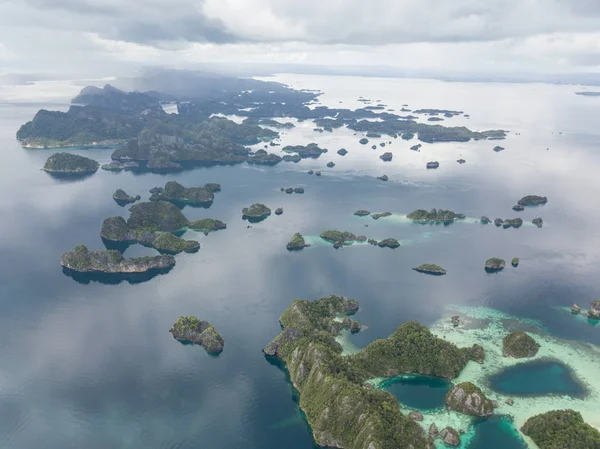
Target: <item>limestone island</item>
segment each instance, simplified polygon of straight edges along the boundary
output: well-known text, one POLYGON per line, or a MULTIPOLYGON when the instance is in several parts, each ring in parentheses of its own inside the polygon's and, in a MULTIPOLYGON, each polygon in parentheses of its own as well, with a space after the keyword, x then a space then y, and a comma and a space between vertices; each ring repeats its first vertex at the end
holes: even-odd
POLYGON ((305 146, 300 145, 290 146, 285 146, 282 150, 283 152, 296 154, 298 156, 302 159, 311 158, 318 158, 322 154, 327 152, 327 149, 320 148, 316 143, 311 143, 305 146))
POLYGON ((284 211, 283 208, 279 207, 280 208, 276 208, 275 213, 274 211, 275 215, 282 215, 284 211))
POLYGON ((494 221, 495 226, 497 227, 501 227, 501 226, 505 229, 512 227, 513 228, 519 228, 523 225, 523 221, 521 218, 507 219, 496 218, 494 221))
POLYGON ((175 264, 175 260, 172 256, 166 255, 140 257, 125 259, 120 251, 114 250, 91 251, 84 245, 79 245, 70 251, 61 255, 61 265, 65 268, 76 272, 85 273, 126 274, 134 274, 165 270, 172 268, 175 264))
POLYGON ((187 343, 198 344, 202 346, 208 353, 215 354, 222 352, 224 345, 224 341, 220 334, 215 329, 212 324, 206 321, 202 321, 195 317, 191 316, 182 316, 175 322, 169 332, 179 341, 187 343))
POLYGON ((533 338, 526 333, 521 331, 515 331, 503 338, 503 354, 505 357, 522 358, 526 358, 535 356, 539 350, 540 346, 533 338))
POLYGON ((513 205, 512 210, 517 211, 524 211, 525 207, 519 204, 518 204, 514 206, 513 205))
POLYGON ((345 156, 348 152, 346 149, 342 148, 338 150, 337 153, 338 154, 341 156, 345 156))
POLYGON ((470 360, 476 360, 474 348, 461 348, 443 339, 435 337, 428 329, 413 321, 401 324, 389 338, 374 341, 355 354, 343 355, 343 348, 335 339, 342 331, 358 327, 350 317, 360 309, 358 302, 349 298, 332 295, 315 301, 295 300, 280 316, 282 331, 263 351, 268 357, 275 357, 284 363, 293 384, 299 393, 299 404, 312 430, 314 440, 320 446, 353 449, 394 449, 399 448, 434 449, 433 437, 426 434, 417 422, 402 413, 397 400, 391 393, 369 385, 366 381, 376 378, 398 376, 404 374, 418 374, 449 379, 456 378, 470 360))
POLYGON ((384 161, 391 161, 393 156, 394 155, 390 152, 384 152, 380 157, 381 160, 384 161))
POLYGON ((271 209, 263 204, 259 203, 255 203, 248 207, 242 209, 242 214, 243 214, 242 218, 251 222, 258 222, 262 221, 267 218, 271 215, 271 209))
POLYGON ((440 266, 439 265, 431 264, 423 264, 416 267, 412 269, 418 272, 433 275, 444 275, 448 272, 440 266))
POLYGON ((431 161, 426 164, 426 168, 429 169, 437 169, 439 166, 440 165, 438 161, 431 161))
POLYGON ((182 252, 191 253, 197 252, 200 248, 199 242, 192 240, 185 240, 170 233, 164 233, 157 236, 152 243, 152 247, 162 253, 169 254, 178 254, 182 252))
POLYGON ((501 151, 505 150, 505 148, 500 146, 495 146, 493 149, 493 151, 497 152, 501 152, 501 151))
POLYGON ((437 210, 434 208, 429 211, 421 209, 414 211, 407 215, 408 219, 414 222, 423 223, 452 223, 458 220, 464 219, 465 215, 460 213, 456 213, 450 210, 442 210, 444 209, 437 210))
POLYGON ((370 215, 370 211, 366 210, 358 210, 353 214, 356 216, 366 216, 370 215))
POLYGON ((381 248, 385 248, 385 247, 393 249, 400 247, 400 244, 397 239, 392 238, 389 238, 382 240, 377 243, 377 246, 381 248))
POLYGON ((121 206, 122 206, 133 203, 140 200, 142 198, 138 195, 134 197, 129 195, 122 189, 117 189, 113 195, 113 199, 121 206))
POLYGON ((529 206, 542 205, 547 203, 548 201, 547 197, 544 197, 536 195, 527 195, 519 200, 517 204, 523 206, 529 206))
POLYGON ((464 382, 454 386, 447 394, 445 401, 449 409, 472 416, 483 417, 489 416, 493 414, 493 404, 477 386, 470 382, 464 382))
POLYGON ((410 150, 415 151, 420 151, 420 149, 422 146, 422 144, 417 144, 412 146, 411 145, 410 150))
POLYGON ((480 219, 480 223, 483 224, 488 224, 492 221, 491 220, 490 218, 486 216, 482 216, 480 219))
POLYGON ((542 228, 543 226, 543 222, 542 218, 537 217, 539 218, 535 218, 532 220, 532 224, 536 225, 538 228, 542 228))
POLYGON ((98 162, 92 159, 74 154, 68 153, 55 153, 48 158, 44 165, 43 170, 49 173, 64 174, 87 174, 94 173, 98 170, 99 166, 98 162))
POLYGON ((389 180, 388 176, 384 174, 384 175, 377 177, 377 179, 383 181, 387 181, 389 180))
POLYGON ((100 168, 103 170, 108 171, 118 172, 126 170, 133 170, 139 168, 139 164, 133 161, 123 162, 113 161, 107 164, 103 164, 100 168))
POLYGON ((371 217, 375 220, 377 220, 381 218, 385 218, 391 216, 392 214, 391 212, 385 211, 387 212, 378 213, 374 213, 371 217))
POLYGON ((369 143, 369 140, 366 138, 361 138, 359 141, 359 143, 365 145, 369 143))
POLYGON ((345 231, 329 230, 321 232, 320 237, 329 242, 333 243, 334 248, 339 248, 345 245, 350 245, 356 242, 364 242, 368 239, 364 236, 357 236, 350 232, 345 231))
POLYGON ((462 165, 462 164, 466 163, 466 160, 461 158, 462 159, 458 159, 457 162, 458 163, 462 165))
POLYGON ((333 162, 328 162, 327 165, 328 168, 333 168, 335 165, 335 163, 333 162))
POLYGON ((497 258, 491 258, 486 261, 485 266, 485 270, 488 272, 495 272, 503 270, 505 267, 505 262, 503 259, 497 258))
POLYGON ((595 320, 600 320, 600 300, 593 300, 588 311, 588 318, 595 320))
POLYGON ((306 244, 305 240, 301 234, 299 233, 295 233, 290 242, 288 242, 287 247, 286 245, 287 250, 291 251, 300 250, 306 247, 310 247, 312 245, 306 244))
POLYGON ((595 428, 586 423, 580 413, 573 410, 556 410, 534 416, 528 419, 520 429, 525 435, 529 436, 540 449, 580 449, 587 448, 592 449, 600 448, 600 432, 595 428))
POLYGON ((227 225, 219 220, 209 219, 204 219, 193 222, 189 221, 174 204, 162 201, 138 203, 130 208, 130 218, 126 221, 122 216, 110 217, 104 220, 101 231, 101 236, 106 245, 140 243, 146 246, 151 246, 162 252, 178 253, 182 251, 193 252, 199 248, 198 242, 192 241, 186 241, 170 233, 190 229, 207 233, 216 230, 225 229, 227 225))
POLYGON ((512 259, 511 264, 513 267, 517 267, 519 264, 519 258, 516 257, 512 259))
POLYGON ((218 184, 212 183, 207 184, 203 187, 195 187, 187 188, 175 181, 168 181, 162 191, 156 191, 150 196, 150 201, 167 201, 175 204, 206 207, 210 207, 214 200, 214 193, 220 191, 222 187, 218 184))

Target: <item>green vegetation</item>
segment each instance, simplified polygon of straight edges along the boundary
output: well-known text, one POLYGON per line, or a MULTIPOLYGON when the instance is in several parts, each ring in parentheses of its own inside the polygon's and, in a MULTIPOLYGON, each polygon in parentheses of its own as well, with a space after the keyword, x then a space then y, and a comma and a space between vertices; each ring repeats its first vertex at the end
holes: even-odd
POLYGON ((542 204, 546 204, 548 202, 547 197, 544 197, 536 195, 528 195, 518 200, 518 204, 522 206, 530 206, 542 204))
POLYGON ((339 245, 343 245, 347 243, 351 243, 355 241, 359 240, 359 237, 350 232, 333 230, 327 230, 320 233, 321 238, 339 245))
POLYGON ((392 215, 392 214, 393 213, 385 211, 387 212, 380 213, 376 213, 372 214, 372 218, 376 220, 381 219, 379 218, 384 218, 388 217, 392 215))
POLYGON ((513 267, 517 267, 519 264, 519 260, 520 262, 519 258, 516 257, 512 259, 511 264, 513 267))
POLYGON ((298 250, 311 246, 307 244, 306 244, 305 240, 301 234, 300 233, 296 233, 291 240, 287 245, 287 249, 291 251, 294 250, 298 250))
POLYGON ((48 158, 43 168, 44 171, 55 173, 92 173, 97 171, 99 167, 98 162, 89 158, 69 153, 56 153, 48 158))
POLYGON ((202 345, 208 353, 220 353, 223 349, 224 343, 223 339, 210 322, 198 320, 195 316, 182 316, 175 322, 169 332, 170 332, 176 340, 202 345))
POLYGON ((414 270, 423 273, 437 275, 442 275, 446 274, 446 270, 441 267, 441 266, 433 264, 422 264, 417 267, 412 269, 414 270))
POLYGON ((267 218, 271 213, 271 209, 263 204, 259 203, 255 203, 248 207, 242 209, 243 218, 252 221, 261 221, 267 218))
POLYGON ((485 266, 486 271, 499 271, 505 268, 505 262, 503 259, 497 258, 491 258, 486 261, 485 266))
POLYGON ((194 230, 194 231, 209 232, 226 229, 226 224, 219 220, 208 218, 195 221, 188 224, 188 228, 194 230))
POLYGON ((459 219, 463 219, 465 218, 464 214, 456 213, 450 210, 446 210, 440 209, 441 210, 431 209, 431 211, 420 209, 414 211, 407 215, 407 218, 410 220, 423 223, 433 223, 437 222, 442 223, 450 223, 455 221, 459 219))
POLYGON ((85 245, 79 245, 72 250, 61 255, 61 264, 64 268, 78 272, 89 273, 104 273, 108 274, 127 273, 143 273, 154 270, 162 270, 172 268, 175 264, 175 259, 171 256, 166 255, 160 256, 150 256, 125 259, 119 251, 115 250, 93 251, 88 250, 85 245))
POLYGON ((207 184, 203 187, 195 187, 187 188, 175 181, 170 181, 165 184, 164 189, 160 192, 153 193, 150 198, 150 201, 167 201, 175 203, 195 205, 209 207, 214 200, 214 191, 220 191, 220 184, 207 184))
POLYGON ((531 438, 540 449, 596 449, 600 448, 600 433, 598 430, 584 422, 583 418, 580 413, 572 410, 557 410, 545 413, 529 418, 525 423, 521 429, 523 433, 531 438))
POLYGON ((294 153, 303 159, 306 158, 318 158, 322 154, 327 152, 327 149, 323 149, 319 147, 316 143, 311 143, 305 146, 302 145, 288 146, 283 147, 282 151, 286 153, 294 153))
POLYGON ((153 247, 162 253, 173 254, 177 254, 183 252, 191 253, 199 250, 200 246, 198 242, 193 240, 184 240, 170 233, 163 233, 156 238, 152 244, 153 247))
POLYGON ((113 195, 113 199, 120 205, 123 205, 133 203, 141 199, 142 198, 138 195, 134 197, 127 194, 124 190, 120 189, 117 189, 113 195))
POLYGON ((536 355, 540 347, 540 345, 530 336, 526 333, 521 331, 515 331, 503 338, 503 352, 505 357, 512 357, 519 358, 532 357, 536 355))
POLYGON ((429 449, 433 447, 417 423, 401 413, 396 399, 388 392, 368 388, 365 381, 374 377, 411 373, 455 377, 469 360, 470 349, 461 349, 432 335, 427 329, 414 322, 403 323, 388 339, 375 341, 355 355, 343 357, 341 347, 334 339, 342 329, 359 329, 359 324, 347 317, 358 310, 358 302, 334 295, 314 301, 295 300, 281 315, 280 322, 283 330, 264 350, 267 355, 276 356, 284 362, 294 385, 300 393, 300 405, 312 429, 315 440, 320 446, 343 447, 347 449, 374 447, 378 449, 395 449, 399 447, 412 447, 416 449, 429 449))
POLYGON ((377 246, 382 247, 386 247, 394 249, 400 247, 400 244, 397 239, 392 238, 388 238, 383 240, 382 240, 377 243, 377 246))
POLYGON ((135 205, 130 208, 130 217, 127 221, 128 228, 137 232, 172 232, 182 229, 188 225, 188 220, 175 205, 164 201, 154 201, 150 202, 143 202, 135 205))

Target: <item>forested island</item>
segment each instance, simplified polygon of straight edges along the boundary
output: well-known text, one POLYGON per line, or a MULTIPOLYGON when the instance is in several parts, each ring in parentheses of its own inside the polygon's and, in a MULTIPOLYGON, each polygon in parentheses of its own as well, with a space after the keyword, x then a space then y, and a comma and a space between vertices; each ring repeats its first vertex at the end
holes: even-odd
POLYGON ((400 447, 411 447, 415 449, 433 449, 433 437, 426 434, 417 422, 402 413, 394 396, 383 390, 369 388, 365 382, 372 378, 395 376, 405 373, 421 374, 451 379, 457 377, 469 360, 481 361, 481 348, 460 348, 431 334, 428 329, 413 321, 404 323, 387 339, 376 340, 354 355, 342 356, 342 348, 335 338, 342 330, 356 326, 350 316, 359 310, 358 302, 349 298, 332 295, 313 301, 296 300, 280 316, 282 331, 264 350, 266 356, 275 357, 284 362, 293 384, 300 394, 300 405, 312 430, 315 441, 321 446, 354 449, 373 447, 379 449, 396 449, 400 447))

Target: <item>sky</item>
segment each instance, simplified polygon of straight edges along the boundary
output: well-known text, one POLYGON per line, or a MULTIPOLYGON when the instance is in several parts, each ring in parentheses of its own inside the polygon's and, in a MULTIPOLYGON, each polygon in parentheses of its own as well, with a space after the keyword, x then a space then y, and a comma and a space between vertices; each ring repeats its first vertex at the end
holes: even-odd
POLYGON ((363 66, 375 72, 382 67, 389 67, 409 73, 472 73, 495 75, 526 73, 600 73, 600 0, 352 0, 2 0, 0 4, 0 76, 17 79, 21 76, 122 76, 148 66, 197 69, 210 64, 235 64, 260 68, 286 65, 333 68, 363 66))

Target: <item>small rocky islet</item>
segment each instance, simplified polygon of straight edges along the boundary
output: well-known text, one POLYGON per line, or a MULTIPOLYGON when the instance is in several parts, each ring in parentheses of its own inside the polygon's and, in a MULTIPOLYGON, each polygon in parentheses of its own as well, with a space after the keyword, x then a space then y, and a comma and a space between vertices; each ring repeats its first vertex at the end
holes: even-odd
POLYGON ((242 218, 251 222, 259 222, 264 220, 271 215, 271 209, 261 203, 255 203, 250 206, 242 209, 242 218))
POLYGON ((505 267, 505 262, 503 259, 494 257, 489 259, 485 262, 485 270, 488 272, 497 272, 503 270, 505 267))
POLYGON ((300 250, 304 248, 312 246, 309 244, 307 244, 304 238, 300 233, 295 233, 290 242, 286 245, 287 250, 292 251, 300 250))
POLYGON ((412 269, 414 270, 421 273, 433 275, 444 275, 448 272, 445 269, 438 265, 434 264, 422 264, 412 269))
POLYGON ((445 223, 447 224, 455 222, 455 221, 465 219, 465 215, 461 213, 457 213, 453 211, 449 210, 439 209, 432 209, 429 211, 423 209, 419 209, 414 211, 407 215, 408 219, 414 222, 421 223, 445 223))
POLYGON ((600 432, 595 428, 586 423, 583 419, 581 413, 573 410, 555 410, 530 417, 521 428, 521 432, 531 438, 539 449, 581 449, 586 448, 593 449, 600 448, 600 432))
POLYGON ((92 159, 80 155, 63 152, 64 153, 56 153, 50 156, 46 161, 42 170, 52 174, 89 174, 94 173, 98 170, 99 166, 98 162, 92 159))
POLYGON ((137 274, 170 269, 175 265, 175 259, 171 256, 165 255, 138 257, 127 259, 117 250, 99 250, 101 251, 90 250, 84 245, 78 245, 70 251, 61 255, 60 261, 63 268, 80 273, 126 274, 137 274))
POLYGON ((182 204, 194 206, 210 207, 214 200, 214 193, 221 191, 221 185, 214 183, 209 183, 202 187, 195 187, 187 188, 175 181, 168 181, 162 190, 154 188, 149 201, 166 201, 178 204, 182 204))
POLYGON ((286 188, 282 187, 280 189, 281 192, 285 192, 287 194, 294 194, 292 193, 300 194, 304 194, 304 188, 300 187, 293 188, 291 187, 286 188))
POLYGON ((222 352, 224 345, 224 340, 211 323, 206 321, 202 321, 193 316, 182 316, 175 322, 169 331, 176 340, 186 343, 199 344, 205 349, 207 353, 216 354, 222 352))
POLYGON ((113 195, 113 199, 121 206, 122 206, 133 203, 140 200, 142 196, 138 195, 134 196, 128 195, 125 191, 121 189, 117 189, 113 195))
POLYGON ((525 332, 521 331, 515 331, 503 338, 503 354, 505 357, 522 358, 529 358, 535 356, 538 352, 540 345, 529 335, 525 332))

